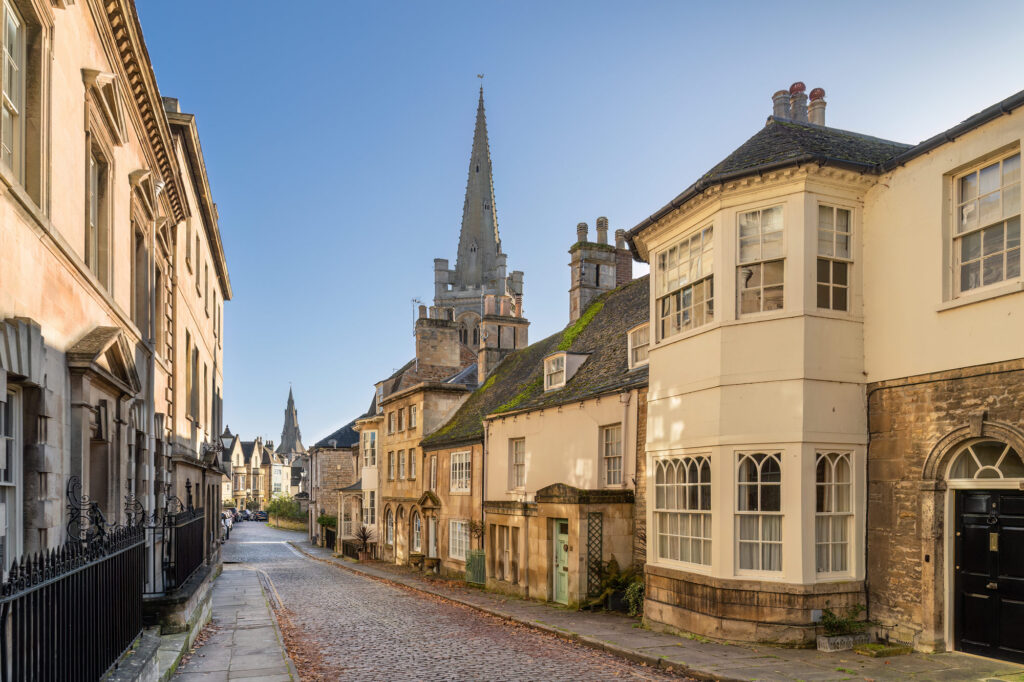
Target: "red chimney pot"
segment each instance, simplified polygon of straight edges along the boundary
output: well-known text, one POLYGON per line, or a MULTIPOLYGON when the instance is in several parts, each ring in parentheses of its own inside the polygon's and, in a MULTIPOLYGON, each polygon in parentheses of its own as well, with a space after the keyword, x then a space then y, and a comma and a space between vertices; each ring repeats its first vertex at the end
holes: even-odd
POLYGON ((790 94, 794 94, 806 91, 806 87, 804 83, 798 81, 791 85, 789 90, 790 94))
POLYGON ((820 88, 814 88, 810 93, 810 100, 813 101, 824 99, 825 95, 824 89, 820 88))

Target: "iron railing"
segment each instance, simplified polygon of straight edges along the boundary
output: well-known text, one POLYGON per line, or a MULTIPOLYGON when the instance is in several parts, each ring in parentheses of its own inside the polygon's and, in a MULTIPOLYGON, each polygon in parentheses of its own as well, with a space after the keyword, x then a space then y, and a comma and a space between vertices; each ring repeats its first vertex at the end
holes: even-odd
POLYGON ((6 579, 0 586, 0 680, 91 681, 100 679, 130 646, 142 630, 142 599, 145 572, 144 533, 139 525, 111 529, 105 528, 86 541, 71 540, 60 548, 22 558, 14 563, 6 579))
POLYGON ((165 567, 165 590, 177 588, 184 584, 204 562, 204 531, 205 515, 202 507, 185 509, 180 513, 166 516, 164 527, 164 544, 167 552, 165 567))

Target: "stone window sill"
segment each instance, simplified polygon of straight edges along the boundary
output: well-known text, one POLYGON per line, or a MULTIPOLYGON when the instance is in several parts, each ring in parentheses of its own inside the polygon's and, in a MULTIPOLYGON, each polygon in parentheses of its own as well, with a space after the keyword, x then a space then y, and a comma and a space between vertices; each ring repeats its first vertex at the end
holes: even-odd
POLYGON ((1019 279, 1016 281, 1007 283, 1000 285, 972 294, 963 295, 940 304, 936 309, 937 313, 984 301, 1024 291, 1024 280, 1019 279))

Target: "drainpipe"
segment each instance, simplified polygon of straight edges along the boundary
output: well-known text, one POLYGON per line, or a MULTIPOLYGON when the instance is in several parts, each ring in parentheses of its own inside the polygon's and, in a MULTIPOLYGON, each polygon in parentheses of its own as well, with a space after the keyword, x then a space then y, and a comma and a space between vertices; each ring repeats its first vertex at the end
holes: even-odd
MULTIPOLYGON (((482 527, 481 544, 481 549, 485 549, 486 531, 486 525, 484 513, 484 507, 486 496, 486 465, 488 454, 488 442, 490 423, 485 421, 482 450, 481 465, 481 498, 480 503, 481 511, 480 522, 482 527)), ((486 553, 485 555, 485 564, 486 562, 486 553)))
MULTIPOLYGON (((623 408, 622 425, 622 433, 624 439, 628 432, 628 427, 629 409, 633 395, 633 390, 622 393, 618 396, 623 408)), ((634 454, 633 475, 630 479, 634 481, 634 490, 636 485, 636 472, 637 468, 636 459, 636 439, 634 436, 634 454)), ((622 473, 624 478, 623 483, 625 483, 626 472, 624 468, 622 473)))

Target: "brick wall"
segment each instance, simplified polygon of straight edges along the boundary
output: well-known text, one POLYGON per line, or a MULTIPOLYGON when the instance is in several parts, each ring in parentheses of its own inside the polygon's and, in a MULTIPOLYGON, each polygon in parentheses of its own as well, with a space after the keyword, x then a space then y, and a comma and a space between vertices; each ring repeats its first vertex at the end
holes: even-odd
POLYGON ((868 385, 868 409, 870 440, 868 452, 867 565, 869 619, 879 623, 894 639, 911 642, 923 649, 943 649, 951 644, 944 642, 944 532, 954 521, 944 522, 946 493, 937 479, 944 479, 949 459, 963 440, 978 435, 991 436, 983 424, 1002 423, 1021 428, 1024 415, 1024 359, 868 385))

